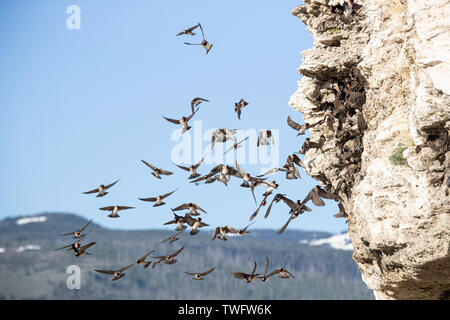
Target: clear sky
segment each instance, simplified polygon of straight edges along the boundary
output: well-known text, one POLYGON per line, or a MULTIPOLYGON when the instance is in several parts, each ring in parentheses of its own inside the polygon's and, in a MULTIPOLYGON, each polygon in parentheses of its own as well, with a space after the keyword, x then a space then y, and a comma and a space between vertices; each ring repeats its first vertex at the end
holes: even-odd
MULTIPOLYGON (((276 148, 262 146, 255 165, 250 163, 248 154, 241 166, 255 175, 271 165, 261 163, 267 148, 278 155, 281 166, 289 154, 300 149, 306 135, 300 137, 285 123, 288 115, 298 122, 303 123, 302 117, 288 105, 289 98, 295 92, 300 75, 297 70, 302 61, 300 52, 312 46, 311 36, 299 19, 290 13, 300 1, 199 1, 89 1, 85 0, 53 1, 0 1, 0 194, 0 218, 51 211, 77 213, 106 227, 130 229, 163 228, 161 224, 173 218, 169 208, 190 201, 198 204, 208 212, 203 219, 213 227, 226 224, 243 228, 256 208, 250 190, 239 187, 240 180, 233 178, 227 188, 221 183, 195 185, 188 182, 188 173, 174 166, 177 126, 166 121, 161 117, 179 118, 190 113, 190 100, 195 97, 209 98, 210 103, 202 103, 195 117, 197 134, 200 138, 212 128, 234 128, 248 130, 272 129, 280 133, 276 148), (214 45, 207 56, 201 47, 184 45, 183 41, 198 42, 201 38, 200 29, 195 37, 174 35, 199 22, 203 25, 206 39, 214 45), (98 208, 114 204, 136 206, 134 210, 124 211, 119 219, 110 219, 98 208), (166 193, 178 188, 177 192, 166 199, 167 205, 157 208, 136 198, 166 193), (120 182, 103 198, 80 194, 103 183, 108 184, 119 178, 120 182), (81 11, 80 29, 67 29, 66 22, 70 15, 66 11, 70 5, 78 5, 81 11), (153 177, 141 159, 175 173, 160 180, 153 177), (249 103, 238 121, 233 104, 244 97, 249 103)), ((343 219, 336 219, 337 205, 332 201, 326 201, 326 207, 318 208, 311 203, 312 211, 293 221, 288 228, 340 232, 347 229, 343 219)), ((283 172, 269 177, 280 184, 279 192, 286 193, 292 200, 303 199, 316 182, 301 170, 302 180, 285 180, 283 172)), ((274 206, 268 219, 263 219, 265 209, 257 216, 254 228, 280 228, 288 218, 288 209, 281 203, 274 206)), ((194 149, 209 151, 209 141, 194 142, 194 127, 182 136, 191 143, 191 162, 196 161, 194 149)), ((198 172, 205 173, 217 163, 201 164, 198 172)), ((216 144, 217 154, 223 154, 224 144, 216 144)), ((256 190, 258 202, 262 199, 263 187, 256 190)))

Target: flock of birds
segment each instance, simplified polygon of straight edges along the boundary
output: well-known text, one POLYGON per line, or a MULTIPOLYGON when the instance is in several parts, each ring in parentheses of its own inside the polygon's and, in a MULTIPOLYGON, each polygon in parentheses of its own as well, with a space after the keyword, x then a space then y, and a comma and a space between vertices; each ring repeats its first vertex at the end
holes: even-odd
MULTIPOLYGON (((275 181, 267 181, 266 176, 279 172, 285 172, 286 180, 300 179, 299 168, 307 168, 297 154, 304 154, 310 149, 321 149, 325 141, 323 136, 316 143, 307 138, 299 151, 288 156, 285 164, 281 167, 274 168, 263 174, 254 176, 244 170, 236 160, 235 166, 220 164, 212 168, 209 173, 202 175, 196 172, 204 159, 188 167, 175 164, 178 168, 189 172, 188 180, 192 183, 198 184, 202 182, 208 184, 218 181, 227 186, 231 176, 242 180, 241 187, 250 189, 257 207, 256 211, 248 219, 253 222, 261 208, 267 205, 269 197, 273 196, 266 210, 264 218, 268 217, 273 205, 282 201, 289 210, 289 217, 286 222, 277 233, 280 234, 286 230, 290 222, 304 213, 313 210, 307 205, 310 200, 315 206, 325 206, 323 199, 331 199, 337 201, 339 206, 339 212, 335 217, 347 217, 342 203, 342 198, 338 195, 339 187, 334 190, 325 190, 316 184, 303 200, 292 200, 282 193, 273 193, 280 185, 275 181), (258 205, 255 194, 256 187, 265 187, 265 191, 262 195, 263 199, 258 205)), ((205 210, 195 203, 185 203, 171 209, 174 218, 163 225, 175 224, 177 233, 161 241, 172 243, 178 240, 180 235, 190 226, 189 234, 193 236, 200 232, 200 228, 208 226, 200 216, 205 210), (183 215, 178 215, 177 211, 189 210, 183 215)), ((142 265, 144 269, 164 264, 173 264, 177 262, 175 258, 183 251, 184 246, 167 255, 155 256, 150 257, 153 261, 147 259, 155 250, 151 250, 133 263, 116 270, 95 269, 96 272, 113 275, 112 282, 125 276, 124 272, 136 264, 142 265)), ((305 123, 301 125, 288 117, 287 124, 297 132, 297 136, 305 134, 306 130, 320 124, 325 123, 334 130, 334 121, 338 119, 339 125, 337 131, 350 129, 353 124, 349 124, 346 117, 341 117, 331 112, 326 112, 324 119, 314 124, 305 123)), ((278 275, 281 279, 295 278, 286 268, 277 268, 269 273, 269 260, 267 256, 264 276, 256 273, 257 265, 255 261, 251 273, 231 272, 232 276, 244 280, 249 283, 256 279, 266 282, 271 276, 278 275)), ((63 234, 66 236, 73 236, 75 242, 55 250, 66 249, 73 252, 76 257, 90 255, 86 250, 97 243, 93 241, 83 246, 80 241, 90 233, 83 233, 93 220, 90 220, 86 225, 75 231, 63 234)), ((237 130, 222 128, 212 132, 211 143, 211 150, 213 150, 216 142, 234 141, 234 143, 225 153, 235 150, 242 146, 249 137, 238 142, 234 136, 237 130)), ((191 111, 190 115, 175 119, 164 117, 167 121, 181 126, 183 134, 191 128, 188 123, 199 110, 199 104, 210 100, 198 97, 191 101, 191 111)), ((215 228, 212 239, 227 241, 227 235, 231 234, 243 236, 249 233, 248 229, 254 222, 241 229, 226 225, 215 228)), ((200 23, 177 34, 177 36, 184 35, 195 36, 194 29, 200 28, 204 40, 200 43, 184 43, 188 45, 201 45, 206 51, 207 55, 213 45, 205 39, 202 27, 200 23)), ((164 200, 178 190, 176 189, 164 194, 146 198, 138 198, 142 201, 153 202, 154 207, 166 205, 164 200)), ((156 179, 161 179, 166 175, 173 175, 171 171, 156 167, 145 160, 141 160, 144 165, 151 169, 151 173, 156 179)), ((118 180, 106 185, 102 184, 98 187, 82 194, 97 194, 96 197, 102 197, 108 194, 108 190, 120 181, 118 180)), ((114 218, 119 218, 119 211, 133 209, 135 207, 117 205, 98 208, 110 212, 107 217, 114 218)), ((272 132, 268 130, 260 130, 257 142, 257 146, 269 144, 269 139, 274 143, 272 132)), ((203 280, 205 276, 214 271, 215 266, 203 272, 184 272, 195 280, 203 280)), ((239 120, 243 110, 249 103, 242 99, 235 103, 235 111, 239 120)), ((339 92, 346 90, 338 84, 334 84, 330 87, 339 92)), ((356 125, 360 125, 361 118, 348 120, 355 121, 356 125)))

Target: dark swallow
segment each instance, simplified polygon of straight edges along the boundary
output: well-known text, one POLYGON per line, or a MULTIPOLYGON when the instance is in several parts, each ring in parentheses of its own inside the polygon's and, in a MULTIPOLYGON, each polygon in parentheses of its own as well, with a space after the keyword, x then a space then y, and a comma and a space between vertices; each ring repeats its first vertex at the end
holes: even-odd
MULTIPOLYGON (((203 98, 198 97, 194 98, 191 102, 191 107, 192 113, 196 113, 194 111, 195 107, 196 107, 201 103, 204 101, 207 102, 209 102, 209 100, 203 98)), ((197 109, 198 111, 198 108, 197 109)))
POLYGON ((73 239, 74 238, 80 239, 82 238, 87 234, 82 234, 82 230, 83 232, 92 221, 92 218, 86 225, 79 229, 73 232, 65 233, 67 234, 61 234, 64 236, 70 235, 74 235, 73 239))
POLYGON ((188 166, 190 167, 185 167, 180 165, 174 164, 181 169, 185 170, 190 172, 190 176, 187 178, 190 179, 196 178, 200 176, 196 171, 202 162, 203 162, 204 158, 201 159, 201 160, 194 165, 188 166))
POLYGON ((184 35, 184 34, 193 36, 197 33, 191 32, 194 30, 200 25, 198 24, 185 30, 177 34, 176 36, 184 35))
POLYGON ((150 254, 154 252, 154 250, 152 250, 140 258, 136 260, 136 263, 142 265, 145 270, 151 263, 151 261, 145 261, 145 260, 150 254))
POLYGON ((309 139, 311 138, 306 138, 304 143, 302 147, 298 153, 303 154, 305 154, 309 149, 313 149, 313 148, 317 149, 321 149, 324 144, 326 139, 324 135, 321 135, 319 140, 318 142, 314 142, 309 139))
POLYGON ((312 128, 323 122, 320 121, 314 124, 304 123, 306 124, 301 125, 297 123, 290 118, 290 116, 288 116, 287 122, 290 127, 297 131, 297 136, 302 135, 304 134, 307 129, 312 128))
POLYGON ((118 179, 118 180, 110 184, 105 186, 106 185, 101 184, 98 188, 85 192, 82 193, 84 194, 88 194, 97 193, 99 194, 95 197, 102 197, 107 194, 109 193, 105 191, 114 185, 121 179, 118 179))
POLYGON ((119 206, 115 205, 117 206, 110 206, 99 208, 99 210, 107 211, 111 211, 111 213, 107 216, 111 218, 116 218, 120 217, 118 213, 121 210, 126 210, 135 208, 136 207, 123 206, 119 206))
POLYGON ((175 241, 179 240, 178 236, 182 234, 184 232, 182 231, 178 233, 170 236, 167 238, 161 241, 160 244, 164 243, 168 241, 171 243, 175 242, 175 241))
POLYGON ((141 198, 137 198, 140 200, 150 202, 157 202, 152 206, 154 207, 161 206, 167 203, 161 201, 172 194, 176 191, 179 189, 177 189, 173 191, 165 194, 163 195, 158 195, 157 197, 141 198))
MULTIPOLYGON (((178 255, 184 248, 185 247, 181 247, 181 248, 170 254, 166 256, 162 256, 152 257, 154 259, 159 259, 159 260, 157 264, 159 264, 162 262, 166 263, 167 264, 173 264, 177 262, 177 260, 173 258, 178 255)), ((153 268, 156 264, 155 264, 151 267, 153 268)))
POLYGON ((87 249, 92 246, 96 244, 96 242, 92 242, 88 244, 80 247, 77 249, 76 250, 76 246, 73 246, 74 251, 74 255, 77 257, 81 257, 86 255, 90 255, 90 253, 86 252, 87 249))
POLYGON ((265 130, 261 130, 259 133, 257 141, 257 147, 259 147, 261 145, 267 145, 269 144, 268 139, 270 138, 273 146, 274 142, 274 139, 271 130, 267 129, 265 130))
POLYGON ((248 105, 250 103, 246 102, 242 97, 241 100, 239 102, 235 103, 235 107, 234 109, 237 114, 238 118, 239 119, 240 119, 241 111, 241 109, 248 105))
POLYGON ((251 273, 252 274, 248 274, 240 272, 231 272, 232 275, 237 278, 240 279, 244 280, 248 283, 252 282, 253 280, 257 279, 257 278, 259 274, 255 274, 255 273, 257 266, 256 262, 254 262, 254 267, 251 273))
POLYGON ((152 175, 159 179, 161 179, 161 175, 171 175, 174 173, 172 172, 158 168, 155 167, 149 163, 143 160, 141 160, 142 162, 153 170, 153 172, 151 172, 152 175))
POLYGON ((215 267, 214 267, 209 270, 201 273, 195 273, 185 272, 186 274, 194 276, 193 280, 203 280, 205 276, 214 271, 215 269, 215 267))
POLYGON ((198 110, 198 107, 197 110, 187 117, 184 116, 179 119, 179 120, 168 118, 163 116, 163 118, 172 123, 181 125, 182 130, 182 134, 192 128, 190 127, 192 126, 188 126, 188 122, 195 114, 198 110))
POLYGON ((114 275, 113 279, 110 281, 114 281, 119 279, 126 275, 122 272, 128 269, 134 265, 134 262, 133 264, 129 265, 118 270, 99 270, 95 269, 96 272, 107 274, 111 274, 114 275))
POLYGON ((173 211, 188 210, 190 210, 190 212, 189 212, 191 216, 197 216, 201 214, 197 212, 199 211, 197 210, 204 212, 202 213, 207 213, 206 211, 196 204, 194 203, 185 203, 173 209, 173 211))

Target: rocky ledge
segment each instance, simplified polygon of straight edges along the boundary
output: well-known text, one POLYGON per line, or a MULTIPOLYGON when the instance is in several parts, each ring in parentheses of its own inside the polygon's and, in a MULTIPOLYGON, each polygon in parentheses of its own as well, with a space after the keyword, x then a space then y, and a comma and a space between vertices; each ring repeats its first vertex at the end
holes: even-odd
POLYGON ((325 141, 321 148, 304 148, 308 174, 319 181, 325 189, 339 194, 345 209, 349 235, 354 248, 353 258, 358 263, 364 282, 373 289, 376 299, 450 299, 450 135, 450 0, 403 0, 377 1, 359 0, 352 4, 342 0, 305 0, 303 4, 291 12, 306 24, 313 37, 314 47, 302 52, 301 79, 298 83, 298 89, 291 98, 290 105, 297 111, 302 112, 304 121, 310 124, 311 142, 325 141))

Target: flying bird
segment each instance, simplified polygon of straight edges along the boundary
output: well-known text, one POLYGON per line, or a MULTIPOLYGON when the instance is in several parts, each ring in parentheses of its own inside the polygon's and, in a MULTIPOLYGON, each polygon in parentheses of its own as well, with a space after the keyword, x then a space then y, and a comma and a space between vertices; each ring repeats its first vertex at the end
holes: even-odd
POLYGON ((120 217, 118 213, 121 210, 126 210, 135 208, 136 207, 123 206, 119 206, 115 205, 117 206, 110 206, 99 208, 99 210, 107 211, 111 211, 111 213, 107 216, 111 218, 116 218, 120 217))
POLYGON ((150 254, 154 252, 154 250, 152 250, 140 258, 136 260, 136 263, 142 265, 145 270, 151 263, 151 261, 145 261, 145 260, 150 254))
POLYGON ((259 212, 261 208, 262 207, 266 205, 267 203, 267 197, 270 195, 266 195, 263 199, 260 204, 256 210, 250 217, 250 221, 251 221, 256 217, 259 212))
POLYGON ((190 172, 190 176, 187 178, 190 179, 196 178, 200 176, 196 171, 202 162, 203 162, 204 158, 201 159, 201 160, 194 165, 192 165, 188 167, 183 166, 175 164, 178 167, 183 170, 188 171, 190 172))
POLYGON ((185 203, 173 209, 173 211, 188 210, 190 210, 190 215, 193 216, 197 216, 201 214, 197 212, 199 211, 198 210, 204 213, 208 213, 206 211, 196 204, 194 203, 185 203))
POLYGON ((184 35, 184 34, 192 36, 196 35, 194 34, 197 34, 192 31, 194 30, 200 25, 198 24, 196 25, 176 34, 176 36, 184 35))
POLYGON ((110 281, 114 281, 119 279, 126 275, 122 272, 130 268, 134 265, 134 263, 117 270, 101 270, 95 269, 96 272, 107 274, 110 274, 114 275, 113 279, 110 281))
POLYGON ((250 274, 239 272, 231 272, 231 274, 235 277, 239 279, 246 280, 247 283, 249 283, 256 279, 258 279, 257 278, 259 274, 255 274, 255 273, 257 266, 256 262, 254 262, 254 267, 251 273, 250 274))
MULTIPOLYGON (((170 254, 166 256, 162 256, 152 257, 154 259, 159 259, 158 263, 156 264, 161 264, 159 263, 163 262, 167 264, 173 264, 177 262, 177 261, 178 260, 173 258, 178 255, 184 248, 185 247, 181 247, 181 248, 170 254)), ((156 265, 155 263, 154 265, 156 265)), ((153 269, 153 266, 152 267, 153 269)))
POLYGON ((102 197, 107 194, 109 193, 105 191, 114 185, 121 179, 119 179, 114 182, 105 186, 106 185, 102 184, 97 188, 86 192, 83 192, 83 194, 88 194, 97 193, 99 194, 95 197, 102 197))
POLYGON ((261 145, 269 145, 268 138, 270 138, 273 146, 274 142, 274 139, 271 130, 267 129, 265 130, 261 130, 259 133, 259 135, 257 141, 257 147, 259 147, 261 145))
POLYGON ((184 232, 182 231, 178 233, 170 236, 167 238, 161 241, 160 244, 164 243, 168 241, 170 242, 168 243, 172 243, 180 239, 177 237, 184 232))
POLYGON ((198 228, 204 227, 209 225, 203 222, 202 223, 202 218, 200 217, 196 219, 192 218, 189 213, 185 214, 185 222, 191 227, 190 234, 190 235, 194 235, 198 233, 199 232, 198 228))
POLYGON ((171 175, 174 173, 172 172, 155 167, 149 163, 144 160, 141 160, 142 162, 153 170, 153 172, 151 172, 152 175, 159 179, 161 179, 161 175, 171 175))
POLYGON ((82 231, 84 231, 89 225, 92 221, 92 220, 93 219, 89 220, 87 224, 81 228, 73 232, 69 232, 69 233, 62 234, 62 236, 73 235, 75 236, 73 238, 81 239, 86 235, 88 234, 83 234, 82 231))
POLYGON ((214 271, 215 269, 215 267, 212 268, 204 272, 200 273, 195 273, 185 272, 186 274, 194 276, 193 280, 203 280, 205 276, 214 271))
POLYGON ((312 200, 313 204, 317 206, 325 206, 325 204, 322 198, 338 201, 342 200, 339 196, 326 191, 323 189, 318 185, 315 185, 311 190, 302 202, 304 204, 308 202, 310 200, 312 200))
POLYGON ((193 43, 183 42, 187 45, 200 45, 206 50, 206 54, 208 54, 211 49, 213 45, 213 44, 210 43, 205 39, 203 30, 201 25, 199 22, 198 27, 199 25, 202 33, 203 41, 200 43, 193 43))
POLYGON ((173 224, 177 224, 177 227, 174 229, 177 231, 182 231, 186 229, 188 227, 184 225, 186 222, 186 217, 188 214, 185 215, 185 217, 177 215, 174 211, 175 210, 171 209, 174 215, 174 219, 171 220, 163 224, 166 225, 173 224))
POLYGON ((266 179, 264 178, 252 177, 249 173, 245 172, 240 166, 236 159, 235 166, 236 164, 236 169, 239 177, 243 179, 243 181, 241 185, 239 186, 248 188, 251 187, 249 183, 251 182, 258 181, 262 181, 266 179))
POLYGON ((240 119, 241 111, 241 109, 248 105, 250 103, 246 102, 242 97, 239 102, 235 103, 235 109, 234 109, 237 114, 238 118, 239 119, 240 119))
MULTIPOLYGON (((209 100, 203 98, 198 97, 194 98, 191 102, 191 109, 193 114, 194 112, 195 107, 196 107, 201 103, 204 101, 207 102, 209 102, 209 100)), ((198 108, 197 109, 198 111, 198 108)))
POLYGON ((317 125, 323 123, 320 121, 314 124, 310 124, 305 122, 303 125, 301 125, 292 120, 290 116, 288 116, 287 122, 289 126, 293 129, 297 131, 297 136, 302 135, 304 134, 307 129, 315 127, 317 125))
POLYGON ((302 147, 298 153, 303 154, 305 154, 309 149, 313 149, 313 148, 317 149, 321 149, 324 144, 326 139, 324 135, 321 135, 319 140, 318 142, 314 142, 309 139, 311 138, 306 138, 304 143, 302 147))
POLYGON ((161 206, 167 203, 161 201, 172 194, 176 191, 179 189, 177 189, 173 191, 165 194, 163 195, 158 195, 157 197, 141 198, 137 198, 142 201, 153 202, 157 202, 152 206, 155 207, 161 206))
POLYGON ((163 118, 172 123, 181 125, 182 130, 182 134, 192 128, 190 127, 192 126, 188 126, 188 122, 195 114, 198 110, 198 107, 197 110, 187 117, 184 116, 179 119, 180 120, 168 118, 163 116, 163 118))
POLYGON ((88 244, 80 247, 78 249, 74 249, 77 247, 75 246, 73 247, 74 251, 74 255, 77 257, 81 257, 86 255, 90 255, 90 253, 86 252, 87 249, 92 246, 96 244, 96 242, 92 242, 88 244))

